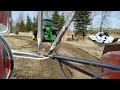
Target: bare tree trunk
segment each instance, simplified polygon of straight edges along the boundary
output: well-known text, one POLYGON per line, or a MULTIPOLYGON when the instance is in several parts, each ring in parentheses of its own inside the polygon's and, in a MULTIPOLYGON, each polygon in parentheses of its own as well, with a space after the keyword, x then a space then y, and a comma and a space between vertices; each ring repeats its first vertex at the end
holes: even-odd
POLYGON ((100 27, 100 33, 102 30, 104 19, 105 15, 104 17, 104 11, 102 11, 102 15, 100 27))
POLYGON ((111 16, 110 15, 108 12, 109 11, 102 11, 102 15, 100 27, 100 33, 103 29, 103 26, 106 22, 107 24, 108 19, 106 18, 111 16))
POLYGON ((93 10, 91 13, 91 21, 90 30, 93 30, 93 18, 94 20, 93 14, 93 10))
POLYGON ((25 12, 21 11, 20 11, 19 15, 16 21, 16 23, 21 23, 22 20, 23 22, 23 13, 25 12))
POLYGON ((99 11, 92 11, 91 14, 91 22, 90 29, 92 32, 93 28, 93 23, 94 19, 98 14, 99 11))

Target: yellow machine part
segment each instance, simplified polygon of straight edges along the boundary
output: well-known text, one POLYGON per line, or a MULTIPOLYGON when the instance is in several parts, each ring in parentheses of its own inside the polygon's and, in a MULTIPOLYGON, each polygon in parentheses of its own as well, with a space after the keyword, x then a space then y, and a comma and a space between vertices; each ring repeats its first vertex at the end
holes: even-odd
MULTIPOLYGON (((32 39, 34 40, 38 38, 36 38, 35 39, 35 35, 32 35, 32 39)), ((38 37, 38 33, 37 36, 38 37)))
POLYGON ((35 39, 35 37, 36 36, 32 35, 32 39, 35 39))

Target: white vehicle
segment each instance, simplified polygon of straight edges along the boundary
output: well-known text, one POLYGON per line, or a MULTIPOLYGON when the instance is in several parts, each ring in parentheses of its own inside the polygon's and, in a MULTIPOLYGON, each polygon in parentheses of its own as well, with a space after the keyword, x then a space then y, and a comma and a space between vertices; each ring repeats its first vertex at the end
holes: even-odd
POLYGON ((108 33, 104 32, 99 32, 95 35, 91 35, 87 37, 89 38, 93 41, 100 43, 108 43, 119 42, 120 40, 120 39, 116 38, 112 38, 114 37, 108 35, 108 33))

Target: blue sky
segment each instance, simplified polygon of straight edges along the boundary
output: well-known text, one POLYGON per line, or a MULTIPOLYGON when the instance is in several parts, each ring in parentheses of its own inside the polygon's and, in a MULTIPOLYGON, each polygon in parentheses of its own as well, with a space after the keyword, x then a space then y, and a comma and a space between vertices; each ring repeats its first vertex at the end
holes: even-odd
MULTIPOLYGON (((109 20, 108 24, 105 26, 112 28, 120 28, 120 11, 112 11, 111 13, 111 17, 108 18, 109 20), (119 17, 119 18, 118 19, 118 17, 119 17)), ((27 15, 28 14, 31 18, 32 20, 33 18, 33 17, 37 15, 37 12, 35 11, 23 11, 24 15, 23 13, 24 17, 25 20, 27 15)), ((19 15, 20 11, 12 11, 12 18, 14 22, 15 22, 19 15)), ((99 26, 98 22, 100 21, 98 21, 101 16, 99 15, 97 16, 96 16, 93 22, 94 27, 99 27, 99 26)), ((71 27, 73 28, 73 24, 71 27)))
MULTIPOLYGON (((23 11, 24 19, 26 19, 27 15, 28 14, 31 18, 32 20, 33 18, 33 17, 37 15, 37 12, 35 11, 23 11)), ((12 17, 13 21, 16 21, 17 17, 18 18, 20 11, 12 11, 12 17)))
MULTIPOLYGON (((110 17, 108 18, 109 20, 107 25, 105 26, 109 28, 109 27, 112 28, 120 28, 120 11, 113 11, 110 13, 110 17)), ((93 22, 94 22, 94 26, 98 27, 99 25, 96 24, 101 21, 98 19, 102 16, 99 15, 97 16, 96 16, 93 22)))

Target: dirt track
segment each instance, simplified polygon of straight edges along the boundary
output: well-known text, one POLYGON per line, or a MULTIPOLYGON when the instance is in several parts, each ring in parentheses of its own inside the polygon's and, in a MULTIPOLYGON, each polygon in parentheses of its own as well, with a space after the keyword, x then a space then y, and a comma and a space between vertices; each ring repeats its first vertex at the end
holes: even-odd
MULTIPOLYGON (((60 79, 64 78, 63 73, 61 71, 58 61, 55 61, 51 59, 46 60, 42 61, 36 61, 25 59, 18 58, 14 58, 14 71, 12 77, 14 79, 60 79)), ((31 37, 27 36, 22 37, 18 36, 12 36, 10 37, 5 37, 5 39, 8 43, 11 49, 15 49, 23 51, 28 51, 37 52, 37 42, 32 40, 31 37)), ((62 43, 58 46, 60 47, 59 49, 59 53, 62 53, 72 55, 78 57, 87 59, 91 59, 96 60, 97 58, 93 56, 92 56, 78 47, 75 46, 67 43, 68 44, 64 43, 62 43)), ((73 74, 71 77, 72 78, 87 79, 91 78, 89 76, 85 75, 84 74, 71 69, 73 74)), ((96 73, 98 72, 98 69, 95 68, 90 66, 86 65, 79 64, 93 72, 96 73)), ((70 76, 68 72, 67 74, 70 76)))

